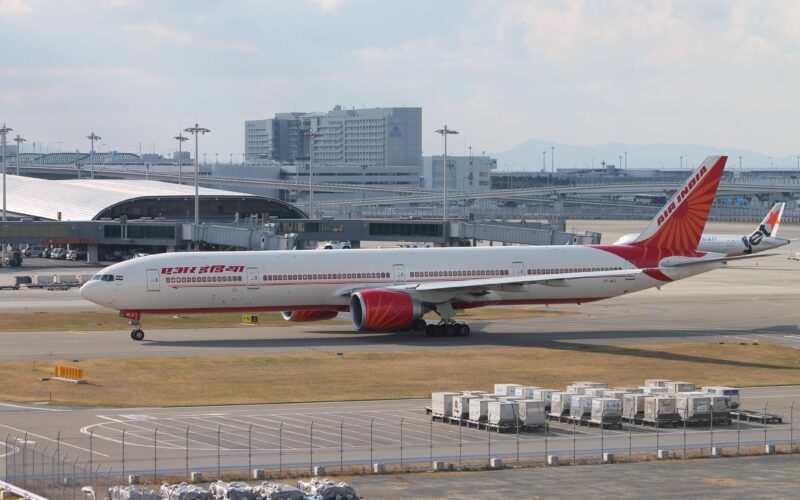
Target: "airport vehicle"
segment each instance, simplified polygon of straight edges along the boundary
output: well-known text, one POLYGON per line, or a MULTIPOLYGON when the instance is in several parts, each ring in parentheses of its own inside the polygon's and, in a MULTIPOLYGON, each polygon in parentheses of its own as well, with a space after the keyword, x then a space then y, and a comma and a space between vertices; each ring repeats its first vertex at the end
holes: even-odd
MULTIPOLYGON (((724 235, 702 234, 697 250, 703 252, 710 252, 731 255, 747 255, 773 249, 789 244, 791 240, 777 237, 778 230, 785 203, 776 203, 767 215, 752 233, 748 235, 724 235)), ((631 243, 638 235, 634 233, 622 236, 614 245, 625 245, 631 243)))
POLYGON ((346 249, 351 249, 351 241, 325 241, 318 244, 317 249, 333 250, 346 249))
POLYGON ((701 252, 696 250, 728 157, 716 155, 705 160, 632 243, 625 245, 477 247, 418 249, 379 249, 312 251, 187 252, 152 255, 114 264, 100 271, 80 289, 83 297, 95 303, 118 310, 135 325, 130 337, 142 341, 141 315, 235 311, 284 311, 285 319, 299 322, 331 319, 340 312, 349 311, 356 331, 424 330, 427 335, 470 335, 470 326, 454 320, 454 310, 494 305, 584 303, 632 293, 723 267, 728 260, 750 257, 701 252), (431 310, 441 318, 437 324, 429 324, 421 317, 431 310))
POLYGON ((25 257, 40 257, 44 251, 46 247, 37 245, 28 245, 23 252, 25 257))
POLYGON ((53 248, 51 252, 50 253, 49 258, 54 259, 58 259, 62 260, 66 258, 66 251, 64 248, 58 247, 57 248, 53 248))

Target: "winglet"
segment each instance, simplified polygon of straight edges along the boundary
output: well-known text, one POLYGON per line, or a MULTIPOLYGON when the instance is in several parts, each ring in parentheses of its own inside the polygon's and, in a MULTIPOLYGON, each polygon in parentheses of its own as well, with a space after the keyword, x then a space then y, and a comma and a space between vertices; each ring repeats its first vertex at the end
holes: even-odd
POLYGON ((684 250, 696 250, 712 205, 728 156, 710 156, 694 170, 689 178, 681 188, 677 190, 673 196, 631 244, 637 246, 684 250))

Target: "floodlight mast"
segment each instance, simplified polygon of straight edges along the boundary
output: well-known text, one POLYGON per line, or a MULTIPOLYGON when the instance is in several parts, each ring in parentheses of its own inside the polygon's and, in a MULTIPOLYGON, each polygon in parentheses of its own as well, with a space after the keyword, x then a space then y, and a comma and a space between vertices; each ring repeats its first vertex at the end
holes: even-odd
POLYGON ((449 135, 458 134, 459 132, 448 128, 446 124, 442 129, 434 131, 444 137, 443 171, 443 220, 448 221, 447 212, 447 136, 449 135))
POLYGON ((182 143, 189 139, 180 133, 173 138, 178 141, 179 145, 178 164, 178 175, 179 185, 182 185, 182 143))
POLYGON ((95 156, 94 147, 94 142, 97 140, 101 140, 102 138, 98 136, 92 131, 87 137, 91 142, 91 151, 90 153, 91 157, 90 178, 94 180, 94 154, 95 156))
POLYGON ((19 134, 12 140, 17 143, 16 162, 16 175, 20 175, 20 156, 22 144, 28 140, 24 138, 22 138, 19 134))
MULTIPOLYGON (((7 218, 6 203, 6 140, 7 134, 13 130, 4 123, 0 127, 0 136, 2 143, 2 166, 3 188, 2 222, 6 222, 7 218)), ((3 245, 3 255, 5 252, 5 245, 3 245)))
POLYGON ((315 139, 321 135, 319 132, 311 130, 305 132, 305 135, 309 137, 309 195, 308 216, 312 219, 314 218, 313 197, 313 152, 315 139))
POLYGON ((192 133, 195 137, 194 185, 195 190, 194 209, 194 225, 193 238, 196 243, 198 239, 199 223, 199 199, 198 176, 198 146, 199 136, 210 132, 210 130, 199 126, 196 122, 193 127, 186 128, 183 132, 192 133))

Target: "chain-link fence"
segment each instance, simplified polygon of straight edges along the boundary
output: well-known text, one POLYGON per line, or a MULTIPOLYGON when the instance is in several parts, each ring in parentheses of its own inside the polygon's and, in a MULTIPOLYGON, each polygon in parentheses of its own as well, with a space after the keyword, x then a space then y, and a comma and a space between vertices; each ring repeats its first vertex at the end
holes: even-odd
POLYGON ((5 438, 5 481, 52 499, 82 498, 81 487, 92 486, 99 492, 128 482, 132 474, 148 485, 191 480, 193 473, 201 473, 204 480, 252 478, 253 469, 262 470, 265 478, 294 477, 313 474, 315 466, 327 467, 327 473, 373 473, 375 464, 385 471, 410 471, 429 470, 434 462, 442 462, 446 469, 464 470, 490 467, 492 459, 501 459, 505 466, 526 466, 546 463, 547 456, 558 456, 560 463, 599 463, 613 454, 615 461, 653 460, 668 455, 675 458, 709 456, 796 452, 793 402, 781 408, 768 407, 693 423, 688 415, 676 423, 644 422, 633 418, 614 426, 593 426, 582 420, 565 421, 553 420, 543 429, 528 431, 521 422, 505 427, 505 432, 464 421, 439 422, 420 412, 375 417, 360 421, 322 417, 308 422, 292 419, 277 421, 254 416, 250 421, 245 417, 214 426, 205 424, 181 426, 171 418, 121 422, 115 427, 101 428, 97 434, 91 428, 86 435, 50 437, 8 434, 5 438))

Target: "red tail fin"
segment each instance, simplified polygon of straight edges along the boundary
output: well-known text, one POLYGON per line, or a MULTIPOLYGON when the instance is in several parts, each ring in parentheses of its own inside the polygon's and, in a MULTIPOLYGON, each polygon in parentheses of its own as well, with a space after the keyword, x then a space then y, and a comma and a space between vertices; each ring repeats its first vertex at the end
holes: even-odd
POLYGON ((652 220, 632 244, 638 246, 683 250, 696 250, 712 205, 728 156, 710 156, 694 171, 686 182, 673 196, 652 220))

